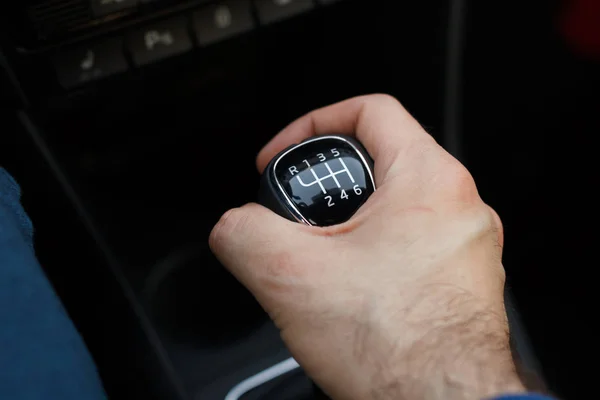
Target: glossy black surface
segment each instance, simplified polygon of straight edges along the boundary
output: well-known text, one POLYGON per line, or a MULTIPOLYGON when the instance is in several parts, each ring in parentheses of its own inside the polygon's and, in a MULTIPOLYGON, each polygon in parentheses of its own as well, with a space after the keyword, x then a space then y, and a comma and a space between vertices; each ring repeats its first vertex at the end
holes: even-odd
POLYGON ((311 225, 328 226, 346 222, 375 190, 367 154, 355 144, 344 138, 336 137, 323 137, 304 142, 286 152, 278 158, 273 167, 276 189, 280 190, 286 203, 286 207, 290 207, 293 214, 302 218, 311 225))

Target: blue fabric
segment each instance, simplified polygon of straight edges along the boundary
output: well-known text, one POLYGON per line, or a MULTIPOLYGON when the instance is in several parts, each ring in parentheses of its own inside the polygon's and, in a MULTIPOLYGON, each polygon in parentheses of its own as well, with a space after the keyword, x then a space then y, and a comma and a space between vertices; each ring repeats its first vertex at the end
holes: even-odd
POLYGON ((488 400, 557 400, 556 398, 534 393, 528 393, 526 394, 515 394, 509 395, 509 394, 496 397, 488 400))
POLYGON ((20 188, 4 169, 0 168, 0 400, 39 400, 43 399, 80 400, 100 400, 106 397, 94 363, 84 343, 38 263, 34 254, 32 224, 20 204, 20 188))

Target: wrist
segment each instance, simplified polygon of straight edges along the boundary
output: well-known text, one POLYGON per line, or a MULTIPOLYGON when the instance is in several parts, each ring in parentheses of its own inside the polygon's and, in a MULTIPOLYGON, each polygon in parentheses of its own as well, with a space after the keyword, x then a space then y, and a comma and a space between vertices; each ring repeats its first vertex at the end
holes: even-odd
POLYGON ((432 316, 419 323, 415 330, 414 338, 407 347, 395 354, 395 365, 387 375, 383 374, 377 386, 383 398, 416 398, 430 400, 475 400, 491 398, 507 393, 524 393, 526 389, 519 376, 513 357, 509 341, 508 325, 505 314, 481 307, 468 309, 461 308, 460 312, 449 313, 443 318, 436 312, 435 321, 429 320, 432 316))
POLYGON ((418 398, 430 400, 474 400, 491 398, 506 393, 524 393, 526 389, 516 371, 510 351, 498 338, 486 337, 490 342, 489 346, 482 343, 466 342, 458 343, 452 348, 440 348, 435 355, 417 347, 407 357, 415 361, 406 364, 407 368, 401 376, 398 383, 402 390, 402 398, 418 398))

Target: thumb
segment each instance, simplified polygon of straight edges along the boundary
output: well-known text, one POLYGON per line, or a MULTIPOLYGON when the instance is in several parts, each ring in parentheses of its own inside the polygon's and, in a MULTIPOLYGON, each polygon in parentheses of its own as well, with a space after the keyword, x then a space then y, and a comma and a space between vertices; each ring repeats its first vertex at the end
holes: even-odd
POLYGON ((300 256, 315 238, 308 231, 306 226, 285 219, 259 204, 250 203, 242 207, 232 209, 226 212, 212 230, 209 239, 210 248, 222 264, 245 286, 252 292, 259 302, 263 302, 269 291, 282 289, 290 279, 306 272, 299 263, 300 256))

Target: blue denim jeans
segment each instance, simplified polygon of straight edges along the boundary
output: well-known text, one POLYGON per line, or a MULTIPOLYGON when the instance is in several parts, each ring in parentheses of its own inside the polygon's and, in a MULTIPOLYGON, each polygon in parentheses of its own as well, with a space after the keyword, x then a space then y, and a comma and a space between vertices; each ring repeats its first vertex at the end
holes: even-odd
POLYGON ((73 400, 95 400, 106 399, 103 387, 92 359, 85 345, 36 259, 32 239, 33 233, 32 224, 20 204, 20 188, 4 169, 0 168, 0 399, 13 400, 33 400, 50 399, 73 400))

